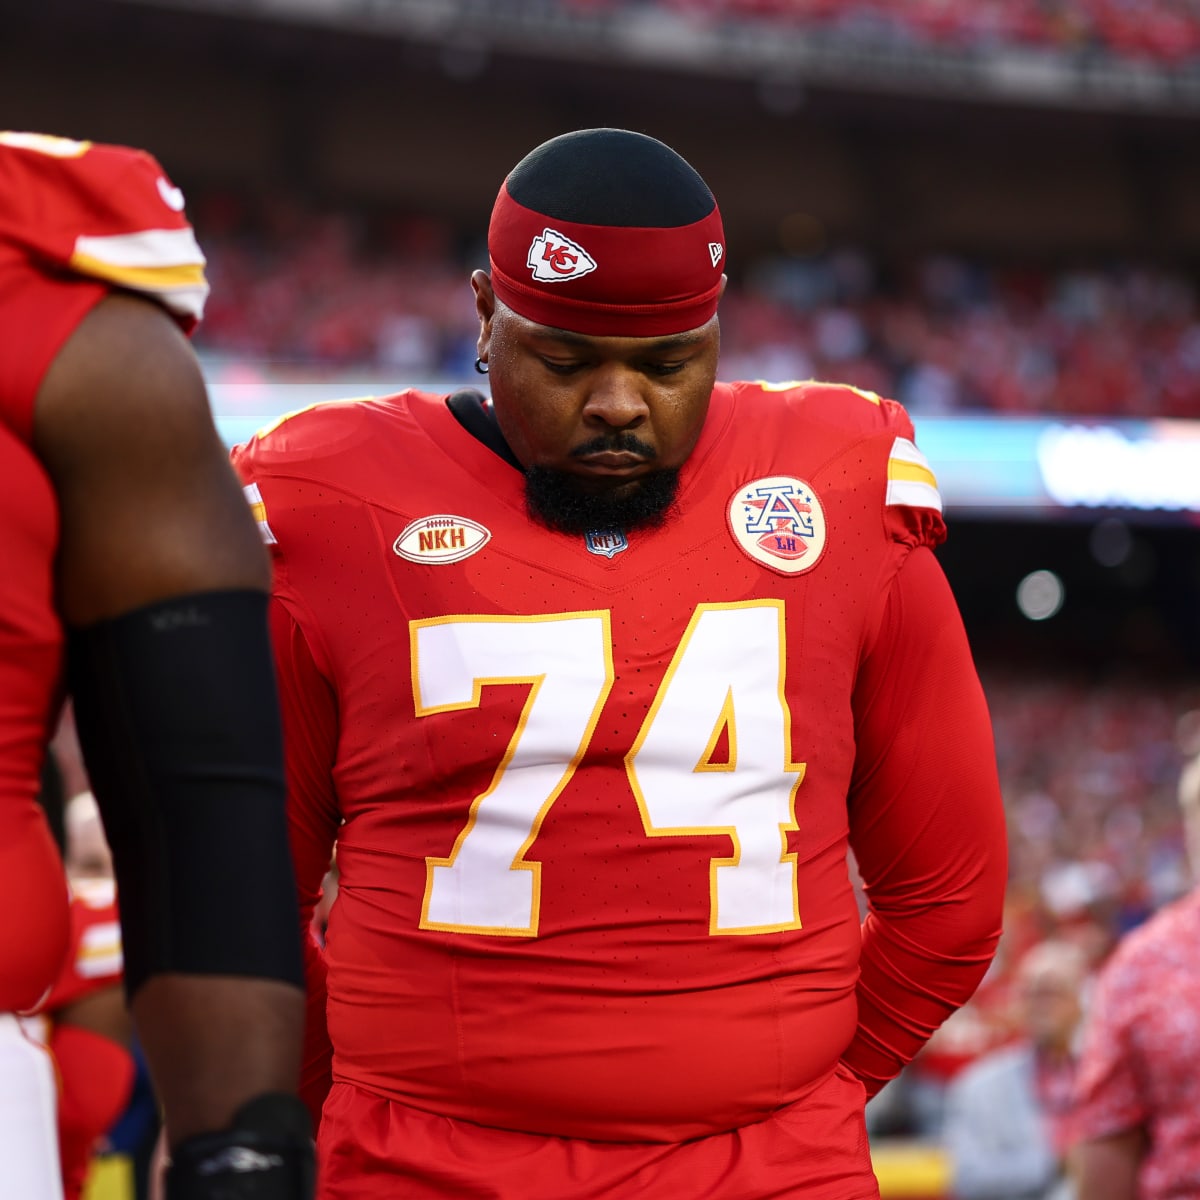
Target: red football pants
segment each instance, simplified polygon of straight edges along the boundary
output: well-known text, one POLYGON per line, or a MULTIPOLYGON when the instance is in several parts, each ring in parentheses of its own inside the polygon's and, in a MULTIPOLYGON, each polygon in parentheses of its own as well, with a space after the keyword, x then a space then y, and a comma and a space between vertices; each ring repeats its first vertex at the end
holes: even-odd
POLYGON ((676 1144, 598 1142, 508 1131, 437 1116, 342 1083, 335 1083, 324 1107, 318 1143, 320 1166, 319 1200, 595 1200, 880 1200, 865 1129, 863 1087, 841 1067, 809 1096, 760 1122, 736 1130, 676 1144))

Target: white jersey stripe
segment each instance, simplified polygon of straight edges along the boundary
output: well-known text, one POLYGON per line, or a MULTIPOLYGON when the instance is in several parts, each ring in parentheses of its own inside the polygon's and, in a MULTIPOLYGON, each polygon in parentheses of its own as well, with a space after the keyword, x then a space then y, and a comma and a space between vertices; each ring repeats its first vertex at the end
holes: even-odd
POLYGON ((943 505, 935 476, 923 454, 911 440, 898 437, 893 442, 888 463, 888 481, 885 501, 886 505, 902 505, 943 511, 943 505))
POLYGON ((923 482, 897 479, 888 481, 885 500, 885 504, 921 508, 930 508, 942 513, 943 509, 941 497, 937 488, 923 482))
POLYGON ((277 544, 277 540, 266 519, 266 506, 257 483, 252 483, 244 486, 243 490, 257 523, 263 542, 268 545, 277 544))
POLYGON ((78 236, 73 249, 75 254, 100 261, 114 267, 153 268, 175 267, 185 265, 204 266, 206 261, 191 227, 176 229, 154 229, 128 234, 105 236, 78 236))

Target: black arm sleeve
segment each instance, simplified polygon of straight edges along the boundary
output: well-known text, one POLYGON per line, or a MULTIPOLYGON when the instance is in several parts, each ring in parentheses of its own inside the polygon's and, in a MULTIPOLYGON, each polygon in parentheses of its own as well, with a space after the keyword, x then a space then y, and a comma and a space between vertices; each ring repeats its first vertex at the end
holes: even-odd
POLYGON ((275 678, 266 623, 266 595, 250 590, 209 592, 171 598, 68 635, 68 675, 81 747, 113 854, 124 943, 126 989, 130 998, 151 975, 166 972, 252 976, 303 984, 295 888, 286 830, 281 736, 275 678))

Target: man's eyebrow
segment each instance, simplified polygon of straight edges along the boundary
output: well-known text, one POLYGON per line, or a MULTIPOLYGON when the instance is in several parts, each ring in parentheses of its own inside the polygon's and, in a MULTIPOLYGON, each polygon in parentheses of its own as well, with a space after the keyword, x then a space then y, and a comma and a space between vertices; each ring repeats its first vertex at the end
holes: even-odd
MULTIPOLYGON (((644 339, 646 343, 645 352, 650 354, 668 352, 692 347, 703 342, 707 336, 705 330, 696 330, 655 339, 644 339)), ((596 338, 550 327, 543 327, 537 331, 537 336, 543 339, 554 341, 573 348, 590 348, 594 343, 596 338)))

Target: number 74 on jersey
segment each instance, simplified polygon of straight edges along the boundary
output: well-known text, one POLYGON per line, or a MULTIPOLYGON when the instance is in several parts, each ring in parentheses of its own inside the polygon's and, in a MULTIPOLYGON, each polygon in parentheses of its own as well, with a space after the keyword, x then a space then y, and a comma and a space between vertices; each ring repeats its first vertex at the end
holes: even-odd
MULTIPOLYGON (((795 798, 806 768, 790 761, 790 714, 785 700, 784 605, 780 599, 697 606, 624 764, 648 837, 724 834, 733 839, 733 854, 709 860, 711 935, 766 933, 800 928, 796 856, 787 849, 787 833, 795 829, 795 798), (715 763, 712 754, 724 733, 729 753, 715 763)), ((528 683, 530 694, 489 787, 474 798, 466 823, 446 858, 428 857, 421 928, 463 933, 525 937, 537 935, 541 901, 541 863, 528 857, 543 820, 582 762, 615 678, 609 613, 595 610, 538 616, 450 616, 411 623, 412 688, 417 716, 478 708, 485 686, 528 683)))

